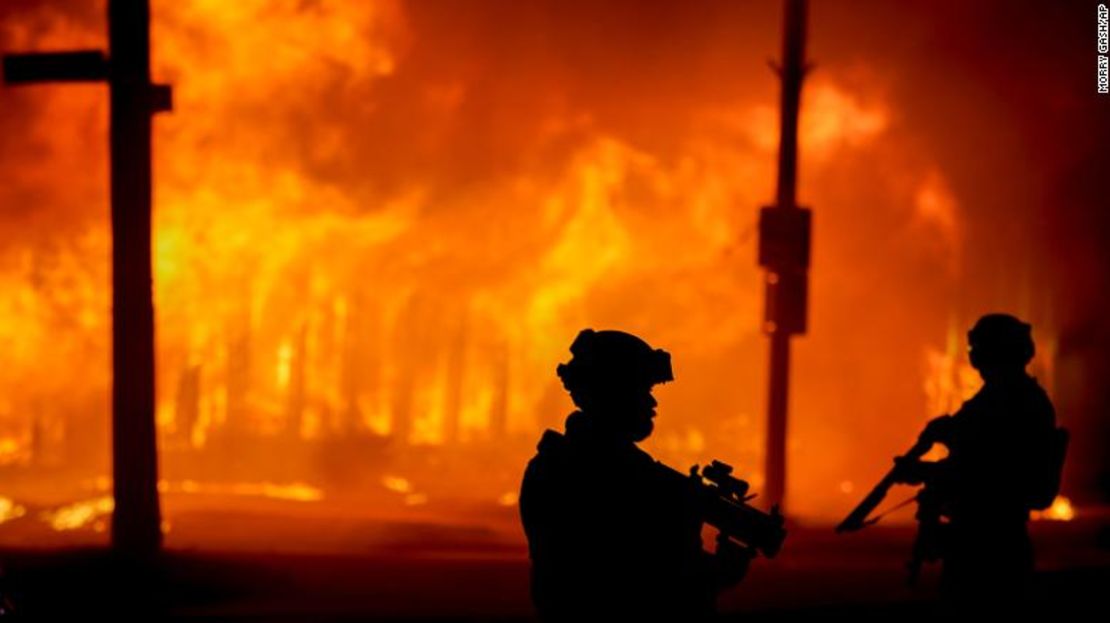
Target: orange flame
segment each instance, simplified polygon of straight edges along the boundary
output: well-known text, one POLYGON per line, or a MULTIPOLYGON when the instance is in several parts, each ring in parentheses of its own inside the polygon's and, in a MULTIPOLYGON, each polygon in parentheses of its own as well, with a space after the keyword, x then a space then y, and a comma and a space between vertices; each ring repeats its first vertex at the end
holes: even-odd
POLYGON ((1076 512, 1069 499, 1063 496, 1058 496, 1050 507, 1043 511, 1036 511, 1032 513, 1032 518, 1038 520, 1065 521, 1070 521, 1075 518, 1076 512))
MULTIPOLYGON (((757 487, 762 483, 762 289, 753 251, 755 209, 771 197, 778 123, 772 97, 728 97, 690 103, 683 120, 664 118, 655 132, 670 146, 660 148, 581 104, 485 118, 473 61, 441 66, 416 53, 437 44, 420 38, 399 2, 204 1, 154 3, 154 77, 175 86, 175 111, 155 121, 155 254, 160 442, 173 491, 320 500, 332 483, 375 482, 418 507, 459 490, 505 506, 538 435, 573 408, 552 373, 577 331, 585 326, 626 328, 675 353, 677 383, 660 389, 659 429, 646 446, 661 459, 680 467, 720 457, 757 487), (499 156, 477 135, 517 135, 517 123, 541 117, 511 158, 499 156), (197 472, 233 459, 267 475, 227 474, 236 485, 209 485, 197 472), (470 164, 512 159, 482 176, 468 174, 470 164), (347 478, 352 465, 378 470, 370 480, 347 478), (458 149, 445 173, 428 163, 458 149), (390 95, 410 87, 404 106, 390 105, 390 95)), ((926 399, 913 382, 891 396, 855 392, 837 358, 857 346, 830 327, 840 313, 859 325, 859 309, 875 275, 903 277, 880 295, 891 306, 921 260, 916 248, 893 247, 879 268, 857 251, 875 242, 859 233, 871 222, 941 230, 950 244, 924 250, 929 263, 959 257, 960 205, 936 163, 906 156, 914 145, 878 88, 845 82, 833 67, 807 84, 802 119, 802 196, 816 207, 812 336, 801 341, 792 495, 801 514, 838 514, 846 496, 929 414, 947 410, 967 388, 951 339, 942 350, 927 350, 942 331, 923 334, 899 361, 912 368, 927 351, 926 399), (881 409, 905 414, 864 443, 835 426, 860 426, 850 414, 881 409)), ((107 409, 108 237, 104 222, 104 94, 43 89, 28 133, 47 155, 3 170, 18 189, 46 189, 37 237, 0 254, 0 337, 7 360, 0 381, 0 462, 30 461, 89 431, 100 431, 101 458, 86 458, 87 470, 102 470, 107 409), (81 374, 58 374, 49 360, 82 362, 81 374), (93 196, 98 213, 68 219, 93 196), (77 188, 55 188, 64 174, 85 180, 77 188)), ((60 21, 39 29, 16 24, 4 41, 21 48, 103 44, 102 25, 60 21)), ((858 362, 859 387, 873 387, 891 372, 881 358, 858 362)), ((899 326, 877 325, 875 341, 894 355, 899 326)), ((906 313, 913 319, 948 318, 948 302, 906 313)))

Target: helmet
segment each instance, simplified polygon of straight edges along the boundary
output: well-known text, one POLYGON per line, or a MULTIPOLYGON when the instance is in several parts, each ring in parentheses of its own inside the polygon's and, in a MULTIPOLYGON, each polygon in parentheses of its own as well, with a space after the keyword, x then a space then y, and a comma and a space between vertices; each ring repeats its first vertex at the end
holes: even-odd
POLYGON ((654 349, 641 339, 626 332, 611 330, 595 331, 590 328, 580 332, 570 348, 573 357, 569 362, 559 365, 556 371, 566 389, 571 392, 587 390, 592 387, 639 385, 652 385, 673 380, 670 354, 660 349, 654 349))
POLYGON ((1031 335, 1031 326, 1008 314, 995 313, 982 316, 968 333, 968 339, 971 352, 971 363, 976 369, 1002 367, 1025 366, 1034 356, 1035 348, 1031 335))

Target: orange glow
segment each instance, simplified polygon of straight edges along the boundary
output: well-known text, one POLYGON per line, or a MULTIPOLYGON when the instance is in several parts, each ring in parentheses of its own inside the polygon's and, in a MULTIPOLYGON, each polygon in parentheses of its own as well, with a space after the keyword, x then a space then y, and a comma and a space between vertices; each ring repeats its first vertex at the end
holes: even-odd
POLYGON ((14 437, 9 436, 0 438, 0 465, 6 465, 16 463, 23 463, 28 460, 29 454, 26 442, 14 437))
MULTIPOLYGON (((805 99, 807 108, 800 122, 801 141, 806 152, 806 158, 819 162, 826 161, 844 150, 861 147, 881 136, 889 124, 889 114, 880 103, 866 103, 837 85, 820 80, 807 88, 805 99)), ((778 150, 779 130, 778 109, 772 105, 763 105, 750 110, 746 116, 730 120, 737 130, 748 134, 760 150, 773 153, 778 150)))
MULTIPOLYGON (((246 497, 312 503, 350 495, 367 512, 391 501, 416 510, 467 495, 492 506, 513 507, 521 472, 544 428, 559 428, 573 406, 553 374, 579 329, 624 328, 673 353, 676 382, 656 389, 660 416, 645 449, 680 470, 720 458, 758 490, 762 485, 766 344, 763 335, 763 277, 755 262, 756 209, 772 199, 779 127, 773 76, 765 70, 710 77, 677 105, 651 72, 627 80, 659 95, 659 102, 642 102, 588 76, 570 79, 577 64, 522 58, 528 89, 514 83, 477 42, 447 51, 409 13, 418 9, 393 1, 153 1, 154 79, 174 85, 174 111, 155 120, 155 287, 159 440, 164 494, 246 497), (722 80, 737 82, 734 90, 711 91, 722 80)), ((816 520, 839 519, 931 416, 951 412, 978 387, 961 342, 969 318, 952 297, 966 259, 964 205, 941 164, 925 153, 890 101, 883 78, 819 64, 803 95, 799 200, 815 212, 810 334, 796 340, 790 447, 790 511, 816 520)), ((30 156, 1 168, 13 204, 33 197, 35 217, 0 252, 0 466, 72 467, 78 481, 108 472, 109 275, 105 154, 107 97, 101 88, 65 85, 19 90, 20 105, 35 111, 13 141, 30 156)), ((103 45, 103 23, 81 24, 56 16, 45 4, 1 40, 21 50, 103 45)), ((58 531, 100 525, 110 508, 101 496, 52 511, 48 519, 58 531)), ((59 504, 92 494, 43 475, 47 482, 21 503, 59 504)), ((776 29, 752 22, 751 39, 777 51, 776 29)))
POLYGON ((925 351, 926 373, 924 381, 924 390, 927 402, 927 413, 931 416, 956 413, 964 402, 972 397, 982 385, 978 372, 971 366, 966 356, 966 346, 963 334, 954 323, 950 323, 944 350, 929 348, 925 351))
POLYGON ((920 225, 931 229, 940 235, 941 239, 950 252, 951 266, 958 266, 958 253, 960 245, 961 228, 956 201, 939 172, 931 171, 924 179, 918 187, 914 197, 915 217, 920 225))
POLYGON ((410 482, 403 478, 395 476, 386 476, 382 478, 382 483, 387 489, 398 493, 407 494, 412 491, 412 486, 410 482))
POLYGON ((178 483, 161 480, 158 488, 161 493, 182 493, 191 494, 256 497, 303 502, 316 502, 324 499, 324 492, 319 488, 303 483, 297 482, 286 484, 277 484, 269 482, 253 483, 240 482, 236 483, 204 483, 191 480, 184 480, 178 483))
POLYGON ((17 504, 7 497, 0 497, 0 524, 22 517, 27 513, 24 507, 17 504))
POLYGON ((1058 496, 1050 507, 1043 511, 1036 511, 1032 513, 1032 518, 1039 520, 1062 521, 1070 521, 1075 518, 1076 512, 1069 499, 1063 496, 1058 496))
POLYGON ((67 505, 52 511, 45 511, 40 514, 41 518, 45 521, 56 531, 67 531, 79 529, 91 524, 99 518, 109 515, 114 507, 114 500, 109 496, 103 496, 95 499, 67 505))

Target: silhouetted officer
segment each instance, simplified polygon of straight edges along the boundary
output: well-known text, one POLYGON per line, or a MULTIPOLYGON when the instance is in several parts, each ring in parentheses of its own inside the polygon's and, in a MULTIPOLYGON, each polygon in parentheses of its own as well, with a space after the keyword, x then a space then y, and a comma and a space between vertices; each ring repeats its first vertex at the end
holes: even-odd
POLYGON ((716 556, 704 552, 701 545, 701 518, 696 514, 693 492, 683 478, 667 477, 663 468, 634 444, 652 434, 656 403, 650 392, 654 384, 673 380, 669 354, 623 332, 582 330, 570 349, 574 358, 556 369, 578 410, 567 417, 564 434, 546 430, 525 473, 520 496, 520 509, 532 561, 532 597, 542 620, 691 620, 712 613, 717 592, 741 580, 751 556, 743 547, 720 543, 716 556))
POLYGON ((970 360, 984 381, 984 386, 953 415, 939 417, 930 422, 922 434, 923 440, 941 443, 949 449, 948 457, 938 462, 901 461, 896 470, 900 481, 912 484, 924 483, 939 493, 943 515, 949 518, 939 552, 943 561, 942 592, 953 601, 994 607, 1019 601, 1030 580, 1033 567, 1033 553, 1027 529, 1029 509, 1047 507, 1057 490, 1067 434, 1056 429, 1054 408, 1045 392, 1024 369, 1035 353, 1030 326, 1007 314, 993 314, 982 317, 969 332, 970 360))

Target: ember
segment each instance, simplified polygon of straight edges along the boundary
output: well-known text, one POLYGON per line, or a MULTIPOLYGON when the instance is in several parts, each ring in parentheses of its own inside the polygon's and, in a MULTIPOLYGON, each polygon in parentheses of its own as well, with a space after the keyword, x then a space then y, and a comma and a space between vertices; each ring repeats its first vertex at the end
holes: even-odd
POLYGON ((1035 511, 1031 514, 1033 519, 1041 520, 1062 521, 1070 521, 1075 518, 1076 513, 1069 499, 1063 496, 1058 496, 1050 507, 1043 511, 1035 511))
POLYGON ((0 525, 8 521, 22 517, 26 514, 26 508, 14 503, 11 499, 4 497, 0 497, 0 525))
POLYGON ((114 507, 113 499, 108 495, 95 499, 76 503, 62 507, 53 511, 45 511, 41 514, 41 518, 48 523, 55 530, 59 531, 76 530, 91 524, 95 520, 111 513, 114 507))

